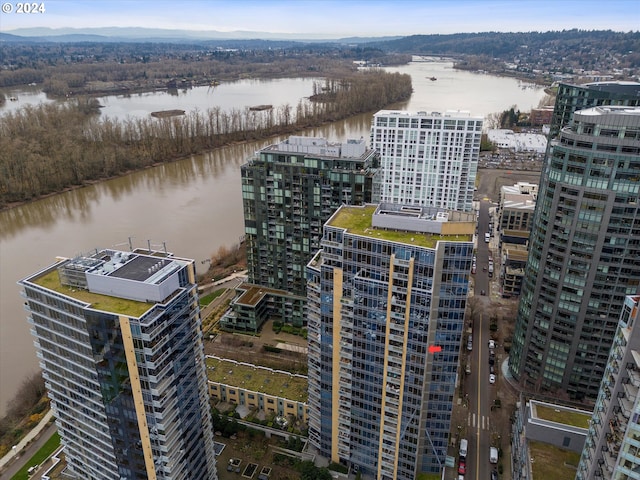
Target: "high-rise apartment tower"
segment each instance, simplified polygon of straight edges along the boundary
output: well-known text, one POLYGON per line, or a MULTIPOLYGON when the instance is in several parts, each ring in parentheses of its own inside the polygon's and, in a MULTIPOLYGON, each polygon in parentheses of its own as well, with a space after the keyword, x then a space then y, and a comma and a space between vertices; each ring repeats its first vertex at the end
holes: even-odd
POLYGON ((200 318, 193 260, 180 259, 164 252, 144 251, 125 252, 107 249, 71 259, 60 259, 54 264, 20 281, 40 363, 71 476, 84 480, 155 479, 178 480, 192 479, 217 480, 200 318))
POLYGON ((640 282, 640 108, 604 106, 575 111, 570 124, 562 129, 557 139, 552 140, 545 159, 530 239, 529 250, 509 364, 510 371, 526 388, 545 391, 564 390, 574 399, 596 398, 607 361, 625 296, 639 293, 640 282))
POLYGON ((625 300, 592 418, 579 465, 576 480, 600 479, 605 480, 640 480, 640 296, 628 296, 625 300))
POLYGON ((381 202, 428 206, 460 211, 471 211, 480 149, 483 119, 462 111, 448 111, 444 113, 436 113, 381 110, 374 115, 371 132, 371 147, 379 151, 382 175, 381 202))
POLYGON ((322 138, 292 136, 286 141, 264 148, 241 168, 243 202, 249 283, 263 288, 255 288, 263 300, 257 303, 245 297, 257 298, 249 289, 248 295, 239 295, 232 305, 233 310, 223 317, 222 325, 231 329, 257 331, 267 315, 275 315, 299 327, 305 323, 304 312, 306 293, 305 265, 319 247, 323 224, 341 204, 358 205, 376 200, 377 153, 366 147, 364 140, 350 140, 344 143, 332 143, 322 138))
POLYGON ((556 138, 563 127, 569 124, 575 111, 598 106, 616 105, 621 106, 640 106, 640 83, 627 81, 604 81, 602 82, 594 82, 578 85, 560 83, 557 90, 550 129, 550 138, 556 138))
POLYGON ((429 207, 381 204, 358 207, 341 207, 324 226, 322 248, 308 264, 308 319, 309 439, 322 455, 380 480, 414 480, 420 472, 441 473, 446 458, 472 257, 476 214, 450 211, 429 207))

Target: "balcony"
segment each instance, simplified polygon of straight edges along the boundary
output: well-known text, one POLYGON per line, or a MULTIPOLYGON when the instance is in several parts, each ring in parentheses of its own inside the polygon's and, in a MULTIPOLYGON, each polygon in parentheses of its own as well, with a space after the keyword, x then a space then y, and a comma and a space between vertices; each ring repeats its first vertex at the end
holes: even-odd
POLYGON ((640 388, 640 373, 636 368, 634 363, 631 363, 627 365, 627 372, 629 376, 631 384, 637 388, 640 388))
POLYGON ((626 398, 625 397, 624 392, 619 392, 618 397, 618 402, 621 408, 621 412, 625 419, 628 421, 630 417, 633 406, 632 402, 631 402, 626 398))

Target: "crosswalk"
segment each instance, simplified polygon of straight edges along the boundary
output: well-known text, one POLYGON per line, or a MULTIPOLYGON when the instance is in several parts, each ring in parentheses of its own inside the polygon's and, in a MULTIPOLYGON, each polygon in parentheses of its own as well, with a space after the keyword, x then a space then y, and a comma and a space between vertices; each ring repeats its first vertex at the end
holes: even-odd
POLYGON ((474 428, 478 427, 482 430, 490 430, 490 420, 489 416, 480 415, 476 415, 476 413, 469 413, 468 418, 468 426, 474 428))

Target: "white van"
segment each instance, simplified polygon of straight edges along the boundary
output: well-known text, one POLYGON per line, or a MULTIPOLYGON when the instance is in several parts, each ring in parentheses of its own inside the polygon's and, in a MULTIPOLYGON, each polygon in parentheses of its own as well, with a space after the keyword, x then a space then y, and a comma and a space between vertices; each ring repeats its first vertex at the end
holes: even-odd
POLYGON ((467 454, 468 443, 467 439, 461 439, 460 443, 459 454, 460 458, 466 458, 467 454))
POLYGON ((485 233, 485 242, 488 243, 489 243, 491 238, 490 237, 490 233, 486 232, 488 233, 485 233))
POLYGON ((495 464, 498 462, 498 451, 496 447, 490 447, 490 463, 495 464))

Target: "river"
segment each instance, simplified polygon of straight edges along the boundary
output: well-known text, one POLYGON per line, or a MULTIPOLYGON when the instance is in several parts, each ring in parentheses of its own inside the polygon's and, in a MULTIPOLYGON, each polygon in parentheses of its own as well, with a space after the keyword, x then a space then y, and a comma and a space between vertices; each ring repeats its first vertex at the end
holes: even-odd
MULTIPOLYGON (((281 139, 276 139, 231 146, 54 196, 0 212, 0 415, 6 411, 6 405, 25 378, 39 368, 17 281, 53 263, 56 256, 72 256, 98 248, 116 246, 127 250, 130 236, 135 247, 145 247, 150 243, 184 257, 193 258, 202 272, 207 268, 205 261, 220 247, 236 244, 243 234, 243 219, 240 183, 240 166, 256 151, 281 139)), ((524 84, 514 79, 454 70, 450 61, 418 62, 388 70, 411 74, 414 92, 410 100, 393 108, 421 111, 467 110, 476 115, 485 115, 509 109, 513 104, 525 112, 536 106, 544 96, 543 88, 524 84)), ((106 97, 101 100, 104 115, 120 118, 174 108, 207 110, 209 104, 202 101, 203 96, 219 99, 219 105, 240 107, 239 98, 245 99, 243 105, 272 104, 277 107, 285 103, 296 105, 299 99, 312 94, 310 79, 279 79, 230 85, 227 99, 222 85, 212 92, 202 87, 180 91, 178 97, 184 100, 176 105, 176 96, 164 93, 106 97), (233 99, 234 92, 240 89, 245 93, 233 99)), ((325 137, 332 141, 343 141, 350 138, 368 138, 372 114, 363 114, 334 124, 308 130, 299 134, 325 137)), ((26 92, 12 91, 20 103, 25 98, 32 99, 26 105, 48 100, 39 92, 31 88, 26 92)))

